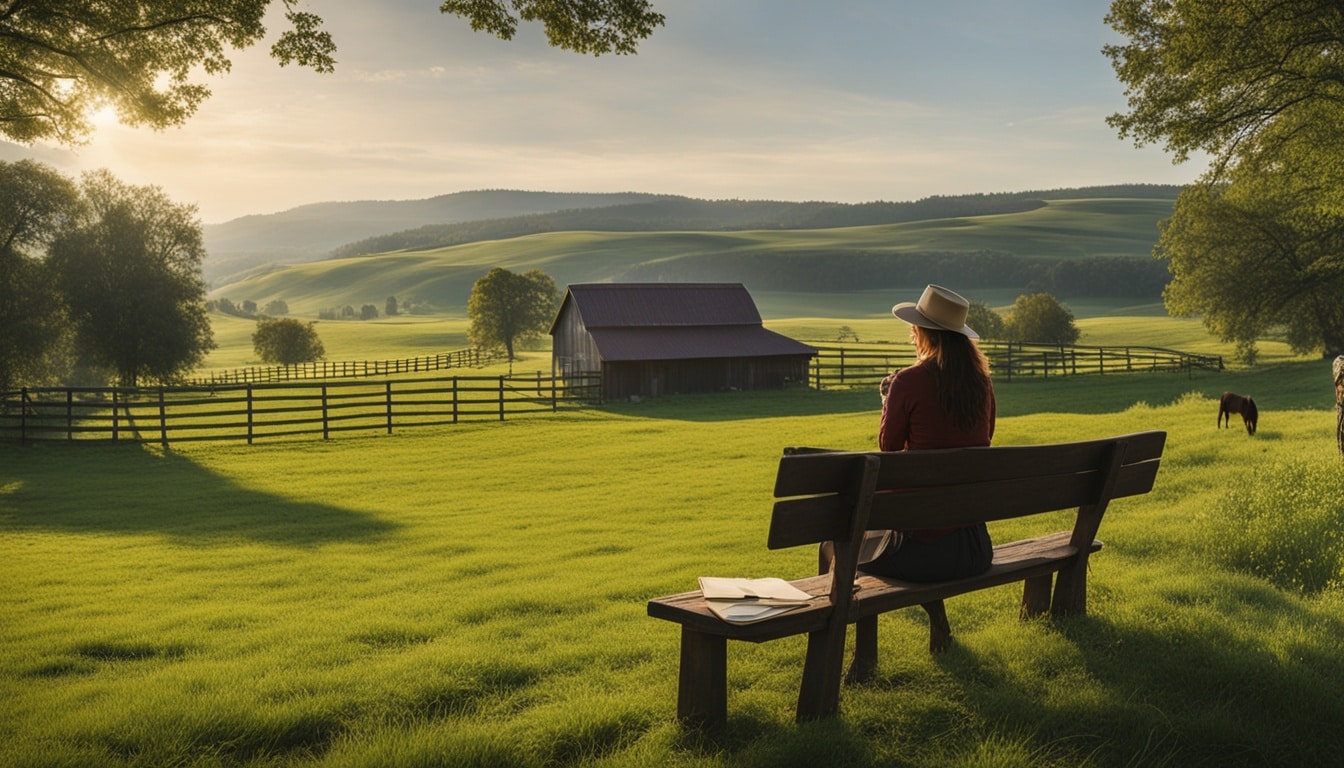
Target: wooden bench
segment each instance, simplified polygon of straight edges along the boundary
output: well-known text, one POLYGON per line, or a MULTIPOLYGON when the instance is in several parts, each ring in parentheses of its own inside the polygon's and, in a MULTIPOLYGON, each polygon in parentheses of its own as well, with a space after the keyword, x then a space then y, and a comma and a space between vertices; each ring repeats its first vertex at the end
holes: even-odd
POLYGON ((678 718, 703 728, 722 725, 727 718, 727 640, 760 642, 801 634, 809 635, 796 713, 800 722, 837 713, 847 626, 856 623, 855 657, 847 679, 860 681, 874 673, 877 661, 877 617, 888 611, 921 604, 930 613, 931 649, 944 647, 950 635, 941 601, 960 594, 1019 581, 1024 583, 1020 611, 1022 618, 1085 613, 1088 556, 1103 546, 1095 537, 1110 500, 1149 492, 1154 483, 1167 434, 1151 431, 1095 440, 1060 444, 970 448, 908 452, 854 452, 787 449, 779 464, 767 546, 771 549, 834 542, 834 564, 830 573, 791 581, 793 585, 818 598, 808 606, 755 623, 729 624, 710 612, 699 590, 650 600, 647 614, 681 624, 678 718), (865 530, 914 529, 1014 518, 1076 508, 1073 529, 996 546, 992 568, 977 577, 934 583, 914 583, 856 573, 865 530))

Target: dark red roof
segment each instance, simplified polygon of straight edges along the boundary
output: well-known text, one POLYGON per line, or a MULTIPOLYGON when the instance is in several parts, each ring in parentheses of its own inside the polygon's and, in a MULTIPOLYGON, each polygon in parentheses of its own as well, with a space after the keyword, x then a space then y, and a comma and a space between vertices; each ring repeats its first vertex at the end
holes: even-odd
POLYGON ((578 309, 585 327, 590 330, 603 327, 761 325, 762 319, 749 293, 741 283, 600 283, 570 285, 565 300, 566 305, 572 301, 578 309))
POLYGON ((604 361, 621 361, 815 355, 816 349, 764 328, 760 314, 745 287, 739 283, 604 283, 569 285, 556 322, 567 311, 576 311, 604 361))

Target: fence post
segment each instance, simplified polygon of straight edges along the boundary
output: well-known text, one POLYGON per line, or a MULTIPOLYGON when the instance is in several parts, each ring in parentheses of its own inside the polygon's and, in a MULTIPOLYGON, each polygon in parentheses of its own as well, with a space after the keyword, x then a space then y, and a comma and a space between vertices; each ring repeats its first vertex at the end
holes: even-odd
POLYGON ((29 411, 28 402, 29 404, 28 389, 26 386, 21 388, 20 393, 20 437, 21 441, 26 441, 26 428, 27 416, 29 411))
POLYGON ((1013 349, 1011 342, 1007 346, 1007 381, 1012 382, 1013 364, 1013 357, 1012 353, 1013 349))
POLYGON ((112 438, 113 442, 117 442, 119 435, 119 413, 118 390, 114 389, 112 391, 112 438))
POLYGON ((504 374, 498 377, 499 395, 499 420, 502 422, 505 418, 505 411, 504 394, 505 378, 504 374))
POLYGON ((387 434, 392 434, 393 428, 393 420, 392 385, 391 381, 385 382, 386 404, 386 422, 387 434))
POLYGON ((73 441, 73 391, 70 389, 66 389, 66 411, 67 441, 73 441))
POLYGON ((323 440, 329 439, 328 404, 328 386, 324 384, 321 388, 321 402, 322 424, 323 440))
POLYGON ((252 446, 254 438, 254 415, 253 384, 249 382, 246 386, 246 410, 247 414, 246 435, 247 444, 252 446))
POLYGON ((842 346, 839 350, 839 383, 842 387, 845 383, 845 350, 842 346))
POLYGON ((459 396, 458 377, 454 376, 452 379, 452 421, 454 424, 458 423, 459 415, 459 405, 458 407, 459 396))
POLYGON ((557 391, 557 385, 554 373, 551 377, 551 391, 552 409, 554 413, 558 410, 557 391))
POLYGON ((168 440, 166 426, 166 409, 165 402, 164 389, 161 385, 158 389, 158 396, 159 418, 162 448, 168 448, 168 440))

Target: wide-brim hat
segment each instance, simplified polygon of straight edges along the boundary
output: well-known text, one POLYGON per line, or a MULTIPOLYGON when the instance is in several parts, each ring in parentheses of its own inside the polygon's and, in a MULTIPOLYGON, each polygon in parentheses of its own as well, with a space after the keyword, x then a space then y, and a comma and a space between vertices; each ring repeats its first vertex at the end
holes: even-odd
POLYGON ((951 331, 963 334, 973 339, 979 339, 978 334, 966 324, 970 304, 965 298, 953 291, 937 285, 929 284, 925 289, 918 302, 903 302, 892 307, 892 314, 905 322, 925 328, 951 331))

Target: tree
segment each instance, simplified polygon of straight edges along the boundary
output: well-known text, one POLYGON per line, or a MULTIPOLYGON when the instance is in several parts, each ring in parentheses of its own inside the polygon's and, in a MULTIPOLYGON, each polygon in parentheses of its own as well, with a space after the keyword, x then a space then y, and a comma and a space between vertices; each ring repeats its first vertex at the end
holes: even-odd
POLYGON ((84 174, 80 186, 80 210, 50 244, 48 260, 75 334, 77 349, 91 362, 115 372, 122 386, 136 386, 143 378, 171 383, 195 367, 214 346, 205 301, 201 264, 205 251, 195 206, 174 204, 158 188, 126 185, 105 170, 84 174))
POLYGON ((1187 188, 1178 198, 1174 215, 1164 226, 1155 254, 1168 260, 1173 279, 1163 294, 1169 311, 1178 315, 1202 314, 1205 325, 1225 341, 1236 341, 1242 360, 1254 360, 1256 339, 1270 329, 1283 328, 1296 351, 1344 350, 1339 312, 1344 303, 1344 268, 1340 235, 1344 228, 1344 134, 1344 63, 1338 54, 1344 42, 1344 7, 1335 0, 1244 0, 1234 3, 1115 0, 1106 21, 1131 42, 1105 48, 1126 90, 1130 112, 1110 116, 1107 121, 1139 144, 1163 141, 1179 162, 1198 149, 1214 157, 1198 188, 1187 188))
POLYGON ((1245 143, 1276 123, 1313 104, 1344 102, 1344 63, 1338 55, 1344 40, 1344 7, 1336 0, 1240 0, 1236 3, 1158 0, 1113 0, 1105 21, 1130 42, 1103 47, 1125 89, 1130 112, 1109 116, 1108 123, 1140 144, 1162 142, 1183 162, 1192 151, 1203 150, 1215 156, 1217 165, 1228 165, 1245 143))
POLYGON ((289 314, 289 309, 286 302, 278 298, 267 303, 263 309, 263 313, 268 316, 275 317, 283 316, 289 314))
MULTIPOLYGON (((273 0, 16 0, 0 5, 0 135, 25 144, 42 139, 77 145, 91 132, 90 115, 103 105, 114 107, 121 122, 160 129, 184 123, 211 93, 198 77, 229 71, 228 49, 250 48, 265 35, 264 15, 273 0)), ((629 54, 665 19, 642 0, 445 0, 439 11, 465 18, 477 32, 483 30, 507 40, 514 36, 519 20, 541 22, 551 45, 581 53, 629 54)), ((294 10, 299 0, 282 0, 288 25, 269 51, 282 66, 293 63, 323 72, 333 72, 335 45, 318 15, 294 10)))
POLYGON ((399 312, 398 303, 395 296, 390 296, 386 299, 385 306, 385 314, 388 316, 396 316, 399 312))
POLYGON ((1074 315, 1052 295, 1045 293, 1019 295, 1010 310, 1004 324, 1005 336, 1012 341, 1035 342, 1063 345, 1076 343, 1081 333, 1074 323, 1074 315))
POLYGON ((293 318, 263 318, 258 319, 252 338, 255 353, 263 362, 287 365, 308 362, 314 362, 323 358, 326 353, 314 326, 316 321, 305 323, 293 318))
POLYGON ((1334 355, 1344 351, 1344 218, 1320 207, 1314 188, 1298 185, 1291 171, 1253 173, 1239 167, 1231 184, 1191 186, 1179 195, 1172 218, 1164 222, 1156 253, 1169 261, 1174 278, 1163 295, 1170 313, 1180 316, 1202 315, 1205 326, 1222 341, 1235 342, 1239 359, 1253 364, 1258 352, 1256 341, 1271 331, 1281 331, 1294 352, 1334 355))
POLYGON ((361 320, 365 320, 376 319, 378 316, 378 310, 376 306, 371 304, 366 304, 361 306, 359 316, 361 320))
POLYGON ((985 303, 977 300, 970 300, 966 324, 976 331, 981 338, 988 339, 1005 339, 1005 323, 1002 317, 985 303))
POLYGON ((536 338, 546 331, 554 317, 560 297, 559 292, 553 279, 539 269, 530 270, 520 275, 497 266, 475 282, 468 301, 469 337, 473 344, 486 348, 504 347, 510 362, 514 361, 516 345, 536 338))
POLYGON ((50 280, 50 274, 39 254, 50 241, 57 227, 75 208, 78 196, 75 184, 48 166, 25 159, 16 163, 0 162, 0 392, 23 384, 46 381, 50 372, 49 361, 62 335, 60 304, 50 280))

